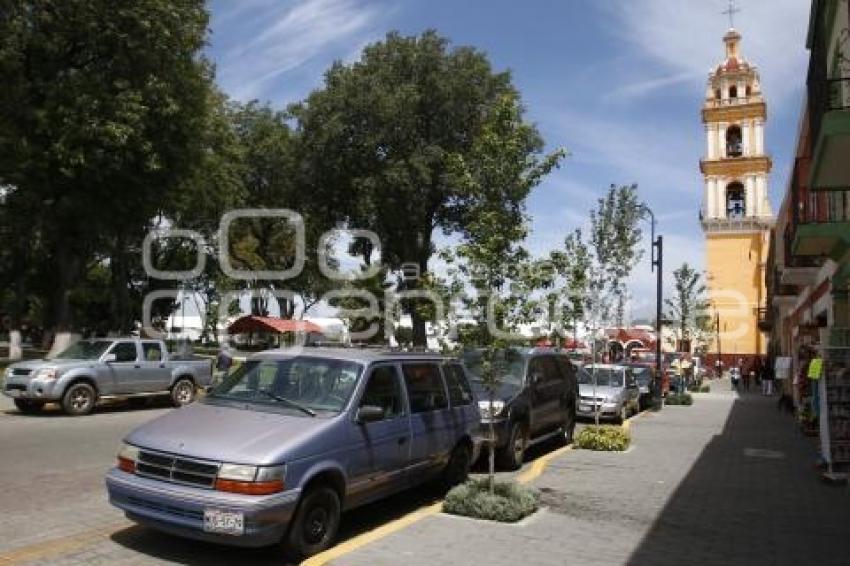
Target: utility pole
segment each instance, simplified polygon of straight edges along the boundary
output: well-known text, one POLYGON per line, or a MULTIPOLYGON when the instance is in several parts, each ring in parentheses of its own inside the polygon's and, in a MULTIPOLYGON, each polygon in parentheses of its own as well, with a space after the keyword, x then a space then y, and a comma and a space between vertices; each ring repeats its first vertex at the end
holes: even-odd
POLYGON ((655 353, 656 359, 656 370, 653 410, 660 410, 663 404, 663 377, 663 365, 661 349, 662 335, 663 274, 663 239, 661 235, 655 237, 655 230, 656 222, 654 214, 651 209, 644 204, 640 204, 642 211, 651 217, 651 270, 655 271, 657 278, 656 301, 656 349, 655 353))
POLYGON ((656 395, 654 406, 655 410, 660 410, 662 406, 663 389, 663 367, 661 347, 662 339, 662 312, 663 290, 663 275, 662 271, 663 261, 663 239, 660 234, 652 244, 654 258, 652 262, 652 267, 656 269, 657 280, 656 315, 656 376, 657 384, 655 390, 656 395))

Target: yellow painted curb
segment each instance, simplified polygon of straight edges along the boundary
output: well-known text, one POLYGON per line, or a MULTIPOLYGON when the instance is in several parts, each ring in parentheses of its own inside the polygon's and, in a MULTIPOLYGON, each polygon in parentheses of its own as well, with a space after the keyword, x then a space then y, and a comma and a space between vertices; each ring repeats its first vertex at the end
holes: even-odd
MULTIPOLYGON (((434 515, 442 511, 442 501, 419 509, 391 522, 350 539, 326 551, 315 555, 302 563, 302 566, 321 566, 370 543, 403 529, 426 517, 434 515)), ((572 449, 572 445, 568 445, 536 459, 529 468, 517 476, 516 480, 523 484, 529 483, 541 475, 550 461, 572 449)))
POLYGON ((541 475, 551 460, 563 454, 572 449, 572 444, 558 449, 535 460, 529 469, 517 476, 516 480, 520 483, 525 484, 532 481, 541 475))
POLYGON ((327 563, 359 548, 393 533, 403 529, 425 517, 437 514, 442 510, 442 502, 420 508, 391 522, 361 534, 312 557, 301 563, 304 566, 319 566, 327 563))

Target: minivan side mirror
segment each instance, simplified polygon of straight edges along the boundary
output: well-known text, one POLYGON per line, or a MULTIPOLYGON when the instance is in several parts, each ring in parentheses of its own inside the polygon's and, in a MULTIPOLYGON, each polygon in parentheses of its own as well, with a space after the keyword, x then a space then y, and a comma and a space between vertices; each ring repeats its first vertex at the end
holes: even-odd
POLYGON ((110 354, 105 354, 103 358, 103 362, 106 363, 114 362, 118 359, 114 353, 108 353, 110 354))
POLYGON ((370 422, 380 421, 384 419, 384 409, 380 407, 372 405, 364 405, 358 408, 355 418, 355 421, 359 424, 366 424, 370 422))

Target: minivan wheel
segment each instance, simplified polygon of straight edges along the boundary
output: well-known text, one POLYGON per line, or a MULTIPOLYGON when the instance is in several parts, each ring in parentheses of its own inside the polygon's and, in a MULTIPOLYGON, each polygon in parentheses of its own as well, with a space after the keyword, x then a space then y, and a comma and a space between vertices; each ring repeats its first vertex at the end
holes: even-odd
POLYGON ((34 414, 39 412, 43 407, 45 403, 43 402, 24 399, 15 399, 14 403, 16 407, 21 413, 28 414, 34 414))
POLYGON ((176 407, 181 407, 194 401, 196 393, 195 384, 190 380, 186 378, 181 378, 172 386, 171 395, 172 404, 176 407))
POLYGON ((94 389, 90 384, 83 382, 79 382, 71 385, 66 391, 62 398, 61 406, 65 413, 72 416, 80 416, 90 414, 94 408, 96 401, 96 393, 94 389))
POLYGON ((527 445, 527 430, 524 424, 520 422, 514 422, 511 426, 508 441, 497 453, 500 467, 510 470, 515 470, 521 467, 524 457, 525 450, 527 445))
POLYGON ((445 488, 449 489, 455 486, 463 483, 467 480, 471 466, 471 452, 469 447, 465 444, 459 444, 453 451, 443 473, 443 481, 445 488))
POLYGON ((340 523, 341 505, 339 496, 335 490, 326 486, 320 486, 309 490, 303 498, 296 512, 285 539, 285 551, 288 557, 295 562, 299 562, 328 548, 332 543, 336 535, 340 523))

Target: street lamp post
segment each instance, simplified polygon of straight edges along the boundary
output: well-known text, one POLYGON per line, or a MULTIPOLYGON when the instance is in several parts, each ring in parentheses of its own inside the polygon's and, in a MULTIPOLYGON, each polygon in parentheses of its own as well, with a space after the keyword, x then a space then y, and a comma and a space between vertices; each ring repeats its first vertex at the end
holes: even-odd
POLYGON ((663 264, 663 238, 660 234, 656 237, 655 232, 656 220, 654 214, 650 208, 643 204, 640 209, 651 217, 651 270, 655 271, 657 276, 656 301, 656 382, 653 407, 656 411, 662 407, 663 383, 662 377, 663 367, 661 350, 662 330, 663 274, 662 268, 663 264))

